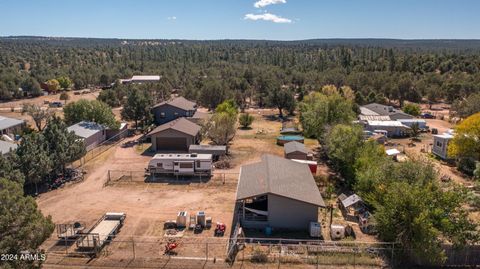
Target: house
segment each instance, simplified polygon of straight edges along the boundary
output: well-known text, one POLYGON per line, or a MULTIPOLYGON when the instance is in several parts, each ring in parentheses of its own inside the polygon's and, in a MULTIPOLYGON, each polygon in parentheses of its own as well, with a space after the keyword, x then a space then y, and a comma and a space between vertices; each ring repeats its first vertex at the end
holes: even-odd
POLYGON ((397 121, 372 121, 368 120, 366 124, 365 128, 370 131, 374 132, 378 132, 378 130, 387 132, 387 137, 404 137, 409 135, 410 133, 410 127, 403 125, 401 122, 397 121))
POLYGON ((409 119, 413 119, 414 117, 410 115, 405 113, 401 110, 395 109, 394 107, 390 106, 383 105, 376 103, 370 103, 372 104, 365 105, 360 107, 360 113, 362 115, 377 116, 387 116, 391 119, 389 120, 409 119))
POLYGON ((285 158, 289 159, 306 160, 307 160, 308 151, 307 150, 304 144, 294 141, 290 142, 289 142, 284 145, 284 154, 285 158))
POLYGON ((357 222, 359 218, 358 218, 360 214, 362 214, 365 210, 365 206, 363 201, 359 196, 355 194, 348 196, 344 194, 341 194, 338 198, 338 202, 339 208, 340 208, 345 219, 349 221, 353 221, 357 222))
POLYGON ((444 160, 448 160, 451 159, 448 155, 448 148, 449 142, 453 139, 454 135, 449 133, 443 133, 445 134, 437 135, 433 135, 434 139, 432 149, 432 153, 444 160))
POLYGON ((420 130, 428 130, 427 122, 423 119, 399 119, 398 121, 402 123, 402 124, 411 128, 412 128, 412 126, 416 124, 420 130))
POLYGON ((236 200, 239 207, 238 214, 241 226, 245 228, 266 228, 308 231, 310 222, 318 222, 318 207, 326 207, 313 177, 307 165, 272 155, 263 155, 260 162, 241 166, 237 189, 236 200))
POLYGON ((87 152, 88 151, 94 148, 106 140, 106 127, 100 124, 93 122, 82 121, 67 128, 68 131, 73 132, 80 138, 83 139, 87 152))
POLYGON ((7 135, 13 138, 15 134, 18 134, 25 126, 25 121, 23 120, 1 116, 0 117, 0 136, 3 135, 7 135))
POLYGON ((197 107, 196 103, 188 100, 183 97, 177 97, 166 101, 162 102, 153 106, 152 111, 154 118, 155 124, 160 125, 169 122, 181 117, 187 117, 189 118, 194 116, 197 111, 197 107))
POLYGON ((152 83, 159 82, 161 77, 158 75, 134 75, 136 76, 132 76, 132 78, 128 79, 120 79, 120 83, 125 84, 135 84, 148 83, 152 83))
POLYGON ((161 125, 156 128, 150 132, 147 136, 151 138, 152 144, 152 150, 157 151, 184 152, 188 152, 189 146, 193 144, 198 144, 200 140, 200 133, 201 127, 198 125, 184 118, 179 118, 172 121, 161 125))
POLYGON ((5 155, 17 149, 18 145, 14 143, 6 141, 0 140, 0 155, 5 155))

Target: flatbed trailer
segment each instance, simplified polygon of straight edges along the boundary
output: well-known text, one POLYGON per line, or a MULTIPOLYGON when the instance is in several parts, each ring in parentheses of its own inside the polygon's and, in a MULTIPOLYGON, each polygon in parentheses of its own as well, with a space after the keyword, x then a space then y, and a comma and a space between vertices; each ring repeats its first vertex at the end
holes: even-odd
POLYGON ((102 218, 98 220, 94 226, 85 234, 81 234, 79 238, 76 242, 77 248, 84 251, 89 251, 93 250, 95 253, 102 249, 104 245, 112 239, 119 231, 122 226, 124 221, 126 217, 126 213, 116 213, 110 212, 105 214, 102 218))

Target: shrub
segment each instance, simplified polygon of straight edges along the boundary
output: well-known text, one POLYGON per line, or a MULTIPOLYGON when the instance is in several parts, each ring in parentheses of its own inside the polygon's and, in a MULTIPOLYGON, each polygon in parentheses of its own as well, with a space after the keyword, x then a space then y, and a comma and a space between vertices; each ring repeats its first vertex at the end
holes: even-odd
POLYGON ((250 127, 254 120, 254 117, 248 113, 243 113, 245 114, 241 114, 239 118, 239 123, 241 126, 241 127, 245 129, 250 127))
POLYGON ((412 103, 408 103, 403 106, 403 110, 404 112, 413 116, 419 116, 421 112, 421 109, 419 105, 412 103))

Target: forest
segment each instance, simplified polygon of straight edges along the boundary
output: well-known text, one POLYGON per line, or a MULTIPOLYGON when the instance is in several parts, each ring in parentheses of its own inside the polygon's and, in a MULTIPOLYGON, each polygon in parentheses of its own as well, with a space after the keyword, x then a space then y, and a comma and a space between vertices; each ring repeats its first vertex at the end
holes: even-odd
MULTIPOLYGON (((472 94, 480 92, 480 42, 472 40, 426 40, 420 41, 360 39, 312 40, 284 42, 278 41, 230 40, 206 41, 166 40, 139 40, 25 37, 2 37, 0 41, 0 100, 4 101, 42 94, 39 85, 55 78, 69 78, 75 90, 95 86, 108 86, 118 79, 140 74, 154 74, 163 76, 160 84, 155 86, 162 92, 174 89, 189 98, 196 100, 206 107, 214 108, 225 99, 234 98, 240 106, 253 99, 260 106, 269 106, 267 95, 282 88, 287 93, 298 94, 300 99, 311 90, 320 88, 325 85, 348 86, 354 90, 357 104, 372 102, 394 102, 402 107, 404 101, 421 102, 436 102, 441 100, 450 103, 463 100, 472 94)), ((116 95, 107 91, 104 95, 116 95)))

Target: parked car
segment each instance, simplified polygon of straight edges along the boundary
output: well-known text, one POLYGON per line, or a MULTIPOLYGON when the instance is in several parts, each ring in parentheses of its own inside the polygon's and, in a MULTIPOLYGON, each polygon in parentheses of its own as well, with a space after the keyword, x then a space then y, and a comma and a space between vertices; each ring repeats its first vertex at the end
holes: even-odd
POLYGON ((63 103, 58 101, 54 101, 56 102, 50 102, 49 105, 51 107, 55 107, 60 108, 58 107, 63 107, 63 103))
POLYGON ((437 118, 433 115, 429 113, 423 113, 419 116, 422 118, 427 119, 434 119, 437 118))

